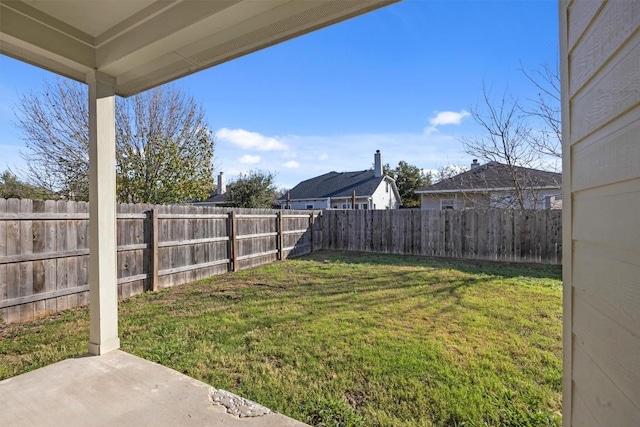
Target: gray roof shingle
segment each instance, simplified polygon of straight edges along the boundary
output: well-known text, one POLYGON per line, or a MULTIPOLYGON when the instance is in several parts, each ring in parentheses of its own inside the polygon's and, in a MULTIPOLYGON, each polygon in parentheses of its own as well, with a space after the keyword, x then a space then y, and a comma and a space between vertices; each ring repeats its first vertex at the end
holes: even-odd
POLYGON ((228 197, 227 193, 219 194, 215 193, 211 193, 209 197, 208 198, 204 200, 204 202, 215 203, 223 203, 227 202, 228 198, 228 197))
POLYGON ((209 197, 203 200, 193 200, 187 203, 196 204, 201 204, 203 205, 216 203, 214 204, 223 204, 227 202, 228 198, 228 197, 227 193, 219 194, 218 195, 215 191, 210 193, 209 197))
MULTIPOLYGON (((457 190, 499 189, 514 188, 514 183, 509 166, 498 162, 490 162, 418 190, 420 192, 433 192, 457 190)), ((514 167, 516 178, 522 188, 561 187, 562 181, 562 174, 535 169, 520 167, 514 167)))
MULTIPOLYGON (((365 171, 345 172, 337 172, 333 171, 320 176, 303 181, 290 190, 290 200, 311 199, 320 199, 330 197, 350 197, 355 189, 356 196, 368 196, 372 195, 384 179, 384 176, 376 178, 373 170, 363 170, 365 171)), ((279 199, 282 201, 286 200, 286 194, 279 199)))

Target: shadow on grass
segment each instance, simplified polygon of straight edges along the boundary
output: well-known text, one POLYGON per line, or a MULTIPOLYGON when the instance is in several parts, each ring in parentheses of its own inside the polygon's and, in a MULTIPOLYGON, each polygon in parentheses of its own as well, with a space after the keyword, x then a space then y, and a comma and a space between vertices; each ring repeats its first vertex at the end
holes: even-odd
MULTIPOLYGON (((395 271, 391 278, 389 274, 385 276, 373 269, 371 274, 359 274, 352 279, 345 274, 333 274, 329 277, 307 281, 303 279, 300 283, 285 285, 279 283, 267 284, 263 276, 256 282, 236 290, 235 300, 247 299, 253 308, 251 315, 256 323, 261 324, 268 318, 269 327, 285 323, 305 322, 309 316, 330 316, 343 311, 358 313, 368 313, 373 310, 382 313, 393 311, 394 317, 425 310, 443 313, 454 310, 461 304, 462 289, 491 282, 495 278, 489 275, 478 277, 462 277, 455 275, 450 277, 425 275, 415 271, 395 271), (297 306, 295 310, 284 310, 273 311, 274 304, 280 306, 276 301, 281 301, 282 306, 290 305, 297 306)), ((220 295, 220 291, 233 293, 233 290, 212 288, 208 291, 211 298, 224 298, 229 295, 220 295)), ((223 312, 224 306, 220 305, 219 309, 223 312)))
POLYGON ((524 277, 553 279, 562 280, 562 266, 530 263, 522 263, 503 261, 475 260, 444 258, 410 255, 346 251, 321 251, 298 259, 309 259, 324 262, 337 262, 351 264, 389 265, 406 266, 418 266, 456 270, 461 272, 475 274, 485 274, 507 278, 524 277))

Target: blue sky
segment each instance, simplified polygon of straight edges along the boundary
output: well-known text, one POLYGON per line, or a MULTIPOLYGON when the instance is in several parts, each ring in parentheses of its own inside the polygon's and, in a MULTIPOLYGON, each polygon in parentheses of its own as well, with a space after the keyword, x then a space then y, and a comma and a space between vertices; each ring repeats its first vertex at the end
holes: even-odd
MULTIPOLYGON (((521 65, 530 70, 544 63, 556 65, 558 53, 558 27, 556 0, 405 0, 405 1, 212 68, 176 82, 203 105, 211 128, 216 136, 216 172, 223 170, 228 177, 254 169, 274 172, 279 186, 290 187, 305 179, 331 171, 363 170, 372 167, 374 150, 381 149, 384 162, 395 166, 401 159, 425 169, 435 169, 449 164, 466 165, 472 160, 464 151, 459 137, 478 135, 481 130, 466 113, 480 101, 483 82, 499 95, 506 89, 523 100, 534 98, 537 93, 519 70, 521 65)), ((23 148, 20 133, 12 123, 14 106, 20 93, 41 90, 43 79, 55 79, 53 74, 0 55, 0 171, 7 167, 19 171, 25 166, 18 154, 23 148)))

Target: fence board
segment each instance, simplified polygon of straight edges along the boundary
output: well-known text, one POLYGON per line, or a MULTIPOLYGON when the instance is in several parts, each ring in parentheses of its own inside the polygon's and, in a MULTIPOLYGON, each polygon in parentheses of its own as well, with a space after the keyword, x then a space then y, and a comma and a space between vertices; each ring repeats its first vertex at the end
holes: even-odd
MULTIPOLYGON (((129 251, 117 253, 117 277, 118 281, 123 278, 129 276, 128 265, 129 251)), ((127 231, 128 221, 125 219, 119 221, 116 230, 116 239, 118 247, 127 245, 127 231)), ((127 290, 128 286, 121 284, 117 286, 118 298, 121 300, 129 296, 127 290)), ((119 204, 117 207, 116 215, 121 214, 126 214, 128 211, 127 204, 119 204)))
MULTIPOLYGON (((16 255, 21 252, 20 241, 20 228, 19 221, 14 220, 6 222, 6 255, 16 255)), ((7 299, 11 299, 20 297, 20 266, 18 263, 7 265, 7 299)), ((20 321, 20 307, 9 307, 6 314, 7 322, 13 322, 20 321)), ((20 201, 16 199, 9 199, 7 202, 7 212, 12 213, 19 213, 20 207, 20 201)))
MULTIPOLYGON (((33 221, 32 224, 33 244, 32 249, 32 253, 35 254, 43 255, 45 248, 45 226, 43 221, 33 221)), ((43 259, 33 261, 33 293, 38 294, 44 292, 45 280, 45 272, 43 259)), ((33 213, 44 213, 44 201, 34 201, 32 207, 33 213)), ((45 305, 44 301, 38 301, 38 303, 34 304, 34 315, 37 316, 45 311, 45 305)))
MULTIPOLYGON (((66 258, 63 259, 59 258, 56 261, 56 289, 59 290, 68 288, 68 279, 67 262, 66 258)), ((67 246, 66 234, 67 232, 67 224, 66 220, 56 221, 56 251, 67 251, 67 246)), ((67 294, 63 296, 56 298, 56 310, 59 311, 69 309, 67 294)), ((56 212, 67 214, 67 202, 63 201, 56 201, 56 212)))
MULTIPOLYGON (((26 297, 33 294, 33 261, 20 263, 20 297, 26 297)), ((32 221, 20 221, 20 236, 21 252, 27 254, 33 253, 33 244, 32 221)), ((29 321, 34 319, 34 304, 31 302, 20 306, 20 321, 29 321)), ((30 214, 32 211, 32 201, 24 199, 20 201, 20 212, 30 214)))
MULTIPOLYGON (((177 248, 173 248, 178 254, 179 261, 175 265, 183 268, 189 264, 190 253, 190 249, 187 245, 182 247, 177 248)), ((182 240, 188 240, 188 235, 189 229, 188 225, 191 221, 185 218, 178 220, 178 234, 182 240)), ((174 280, 174 286, 179 284, 188 282, 188 277, 187 270, 176 274, 174 280)), ((181 206, 180 209, 183 215, 186 215, 190 213, 187 206, 181 206)))
MULTIPOLYGON (((67 279, 68 281, 67 288, 75 288, 81 285, 78 281, 77 272, 77 257, 71 257, 66 259, 67 279)), ((67 250, 77 250, 77 222, 80 220, 74 219, 67 219, 67 231, 66 235, 67 243, 67 250)), ((73 308, 78 306, 78 301, 77 294, 75 293, 67 296, 67 304, 68 308, 73 308)), ((67 203, 67 212, 75 214, 77 209, 77 202, 72 201, 67 203)))
MULTIPOLYGON (((45 284, 45 270, 44 259, 33 261, 33 295, 39 295, 44 292, 45 284)), ((32 225, 33 239, 33 254, 43 254, 45 247, 45 225, 43 221, 33 221, 32 225)), ((34 310, 34 317, 38 317, 42 315, 46 312, 46 304, 44 300, 39 300, 34 302, 33 306, 34 310)), ((35 213, 44 213, 45 203, 44 201, 33 201, 32 210, 35 213)))
MULTIPOLYGON (((82 291, 77 294, 77 302, 79 306, 87 305, 89 301, 89 293, 88 289, 89 281, 89 255, 83 255, 76 258, 77 266, 77 280, 78 286, 82 287, 86 286, 87 290, 82 291)), ((80 220, 77 224, 77 237, 76 246, 78 251, 88 251, 89 247, 89 243, 88 239, 89 233, 89 220, 80 220)), ((81 213, 88 214, 89 210, 88 202, 78 202, 76 206, 76 212, 81 213)))
MULTIPOLYGON (((7 272, 7 268, 5 264, 0 264, 0 301, 8 299, 7 272)), ((6 256, 6 221, 0 221, 0 257, 6 256)), ((0 308, 0 322, 8 322, 7 315, 7 308, 0 308)), ((0 215, 6 213, 7 209, 7 200, 3 199, 0 199, 0 215)))
MULTIPOLYGON (((57 260, 55 259, 43 260, 45 271, 45 285, 44 292, 49 293, 57 290, 57 260)), ((56 235, 56 222, 52 221, 44 221, 45 233, 45 252, 50 253, 57 250, 56 235)), ((45 314, 53 313, 57 311, 57 300, 53 298, 45 300, 45 314)), ((57 212, 57 203, 54 201, 45 201, 45 213, 53 214, 57 212)))
POLYGON ((129 278, 130 282, 130 296, 142 293, 145 289, 145 282, 148 276, 148 270, 143 270, 145 251, 148 247, 149 240, 144 241, 144 228, 143 224, 147 221, 148 217, 146 213, 142 219, 136 216, 140 214, 137 211, 140 205, 133 204, 129 204, 129 213, 132 217, 129 221, 129 247, 132 248, 131 253, 129 278), (132 280, 132 277, 138 277, 138 280, 132 280))

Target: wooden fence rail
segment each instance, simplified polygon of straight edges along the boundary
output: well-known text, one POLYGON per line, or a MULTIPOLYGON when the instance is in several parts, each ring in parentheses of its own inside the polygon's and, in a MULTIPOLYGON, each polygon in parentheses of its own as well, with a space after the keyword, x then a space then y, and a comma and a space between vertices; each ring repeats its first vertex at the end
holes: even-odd
MULTIPOLYGON (((190 206, 159 206, 140 204, 120 204, 117 208, 117 260, 118 296, 124 298, 149 290, 157 290, 229 271, 234 271, 308 253, 313 250, 314 234, 321 232, 311 227, 319 211, 287 211, 210 208, 190 206)), ((88 230, 89 216, 87 203, 79 202, 0 199, 0 321, 8 322, 27 321, 41 316, 88 303, 88 258, 89 253, 88 230)))
POLYGON ((322 214, 323 249, 377 252, 474 259, 561 264, 562 243, 561 222, 561 210, 522 211, 510 210, 467 210, 463 211, 443 210, 326 210, 322 214))

